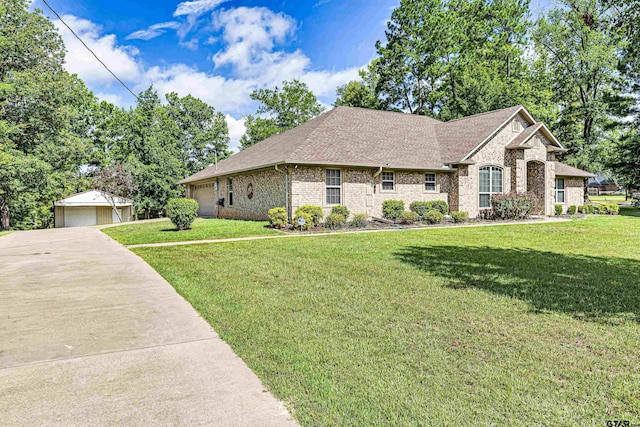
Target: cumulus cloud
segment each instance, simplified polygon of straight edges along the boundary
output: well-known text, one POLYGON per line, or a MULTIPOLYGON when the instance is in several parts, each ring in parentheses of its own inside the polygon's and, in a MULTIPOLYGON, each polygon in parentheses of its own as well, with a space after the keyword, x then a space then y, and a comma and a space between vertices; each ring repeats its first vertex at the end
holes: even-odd
POLYGON ((228 125, 230 140, 229 148, 235 152, 239 151, 240 147, 240 140, 241 136, 245 133, 245 119, 244 117, 237 119, 232 116, 227 114, 225 117, 228 125))
POLYGON ((179 22, 173 21, 168 22, 160 23, 149 26, 146 30, 139 30, 132 33, 125 37, 127 40, 134 39, 146 40, 150 40, 159 36, 163 34, 165 29, 172 29, 177 30, 180 26, 179 22))
POLYGON ((188 15, 196 17, 215 9, 218 6, 227 0, 195 0, 193 1, 187 1, 179 3, 173 15, 174 17, 188 15))
MULTIPOLYGON (((85 42, 96 54, 106 64, 123 80, 132 82, 138 80, 142 73, 142 68, 138 61, 138 52, 135 48, 118 45, 115 34, 101 35, 101 27, 90 21, 70 15, 63 15, 63 19, 85 42)), ((77 74, 88 84, 95 83, 109 85, 114 83, 114 78, 73 35, 59 20, 52 21, 60 32, 67 50, 65 67, 71 73, 77 74)))

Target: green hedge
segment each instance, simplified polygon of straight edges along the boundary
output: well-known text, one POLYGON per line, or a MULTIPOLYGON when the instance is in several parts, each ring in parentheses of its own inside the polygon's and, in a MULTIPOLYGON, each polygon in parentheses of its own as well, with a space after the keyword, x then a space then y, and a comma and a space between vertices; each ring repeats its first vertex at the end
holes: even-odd
POLYGON ((345 219, 349 217, 350 213, 349 209, 345 206, 341 205, 337 205, 332 208, 331 213, 334 214, 338 214, 344 216, 345 219))
POLYGON ((406 211, 401 214, 401 215, 399 219, 402 224, 413 224, 419 221, 420 219, 419 215, 415 212, 410 211, 406 211))
POLYGON ((424 220, 429 224, 438 224, 442 222, 444 218, 444 214, 437 210, 431 210, 426 213, 424 220))
POLYGON ((366 214, 362 213, 355 213, 352 220, 349 224, 350 227, 357 228, 365 228, 367 225, 367 221, 368 217, 366 214))
POLYGON ((502 194, 494 195, 491 200, 494 213, 499 219, 515 219, 517 220, 529 217, 535 205, 535 201, 534 197, 526 193, 508 193, 506 194, 502 194))
POLYGON ((326 218, 324 223, 324 227, 332 229, 338 229, 342 228, 345 224, 346 220, 345 216, 338 213, 330 213, 326 218))
POLYGON ((324 214, 322 208, 318 206, 312 205, 304 205, 296 209, 295 215, 298 216, 299 213, 305 213, 311 216, 311 222, 314 227, 319 225, 322 221, 324 214))
POLYGON ((463 211, 459 211, 457 212, 453 212, 451 213, 451 217, 455 224, 456 223, 460 223, 468 221, 469 215, 467 212, 463 211))
POLYGON ((197 213, 199 206, 196 200, 184 198, 171 198, 168 202, 165 208, 165 213, 178 230, 185 230, 190 229, 192 224, 197 216, 197 213))
POLYGON ((268 219, 271 226, 278 229, 286 225, 288 221, 287 216, 287 212, 285 207, 278 207, 268 210, 268 219))
POLYGON ((570 205, 567 210, 567 214, 572 215, 574 215, 575 214, 577 210, 577 206, 573 205, 570 205))
POLYGON ((405 213, 405 208, 404 201, 400 200, 394 200, 390 199, 392 200, 387 200, 383 201, 382 205, 383 217, 392 220, 398 220, 401 216, 404 211, 405 213))
POLYGON ((554 204, 555 215, 557 216, 562 215, 563 211, 563 206, 560 204, 556 204, 555 206, 554 204))

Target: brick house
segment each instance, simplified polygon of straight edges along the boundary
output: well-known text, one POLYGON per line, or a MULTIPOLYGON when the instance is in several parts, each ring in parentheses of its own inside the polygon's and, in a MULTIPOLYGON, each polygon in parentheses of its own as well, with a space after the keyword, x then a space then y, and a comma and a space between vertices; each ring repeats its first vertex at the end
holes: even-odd
POLYGON ((295 128, 264 140, 181 181, 186 187, 186 196, 199 201, 199 216, 244 219, 266 219, 268 210, 280 206, 286 207, 290 217, 297 207, 307 204, 322 206, 326 214, 337 204, 346 205, 353 213, 360 212, 372 216, 382 216, 382 202, 387 199, 402 199, 407 205, 416 200, 446 200, 454 211, 467 211, 473 218, 483 209, 489 208, 492 194, 511 192, 533 192, 540 201, 536 214, 552 214, 556 203, 567 206, 583 204, 585 180, 594 175, 556 161, 555 154, 566 150, 544 124, 536 121, 523 106, 504 109, 445 122, 423 116, 350 107, 337 107, 295 128))

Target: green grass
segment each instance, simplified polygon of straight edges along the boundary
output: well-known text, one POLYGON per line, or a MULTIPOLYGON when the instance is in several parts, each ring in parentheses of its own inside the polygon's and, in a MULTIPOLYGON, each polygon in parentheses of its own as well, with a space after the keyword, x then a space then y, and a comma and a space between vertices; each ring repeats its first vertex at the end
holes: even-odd
POLYGON ((137 223, 102 229, 102 231, 120 243, 126 245, 185 241, 259 236, 282 233, 269 227, 267 222, 218 219, 210 219, 196 218, 191 230, 178 231, 169 220, 153 222, 137 223))
POLYGON ((6 235, 12 232, 10 231, 0 231, 0 237, 4 235, 6 235))
POLYGON ((602 195, 598 196, 589 196, 590 201, 594 203, 624 203, 625 201, 625 196, 623 195, 602 195))
POLYGON ((603 426, 610 418, 640 423, 640 222, 637 211, 624 210, 625 217, 594 216, 562 223, 466 228, 448 228, 362 234, 353 234, 141 249, 135 249, 185 297, 275 394, 288 405, 303 426, 359 425, 510 426, 603 426))

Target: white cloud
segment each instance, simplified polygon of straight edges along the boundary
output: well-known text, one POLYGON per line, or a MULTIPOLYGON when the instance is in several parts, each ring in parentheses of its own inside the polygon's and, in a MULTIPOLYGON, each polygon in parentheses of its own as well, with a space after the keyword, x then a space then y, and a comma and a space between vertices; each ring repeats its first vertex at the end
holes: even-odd
POLYGON ((165 22, 152 25, 144 30, 139 30, 132 33, 125 37, 127 40, 134 39, 146 40, 150 40, 161 35, 165 32, 164 29, 172 29, 176 30, 180 27, 180 23, 173 21, 165 22))
POLYGON ((241 137, 244 133, 246 129, 245 126, 245 118, 236 119, 232 116, 227 114, 225 116, 228 126, 230 139, 230 143, 229 148, 235 152, 239 151, 240 145, 239 141, 241 137))
MULTIPOLYGON (((121 46, 117 44, 116 36, 112 34, 100 35, 101 27, 90 21, 70 15, 63 15, 63 19, 85 42, 96 54, 100 59, 110 67, 115 74, 125 81, 137 81, 141 75, 142 69, 137 60, 138 51, 133 47, 121 46)), ((65 68, 71 73, 77 74, 88 84, 94 83, 106 85, 112 85, 116 80, 73 35, 59 20, 53 20, 54 25, 58 28, 67 49, 65 68)))
POLYGON ((227 0, 195 0, 193 1, 187 1, 179 3, 173 15, 174 17, 188 15, 196 17, 214 9, 218 6, 227 0))
POLYGON ((307 72, 300 77, 300 80, 307 84, 310 90, 318 97, 328 97, 335 96, 337 87, 342 85, 348 81, 360 79, 358 73, 360 69, 365 68, 364 67, 354 67, 338 71, 313 71, 307 72))
POLYGON ((123 104, 123 100, 121 96, 120 95, 97 92, 99 93, 95 93, 95 95, 99 100, 108 102, 112 104, 120 106, 123 104))
MULTIPOLYGON (((275 13, 269 9, 260 7, 251 8, 241 7, 234 9, 220 11, 214 18, 214 28, 222 31, 222 40, 226 45, 225 49, 215 54, 214 59, 216 67, 230 64, 238 75, 247 77, 261 74, 269 65, 278 63, 288 56, 283 52, 273 53, 276 43, 283 43, 288 36, 293 34, 297 23, 290 17, 282 13, 275 13)), ((291 59, 298 62, 300 55, 294 53, 291 59)))

